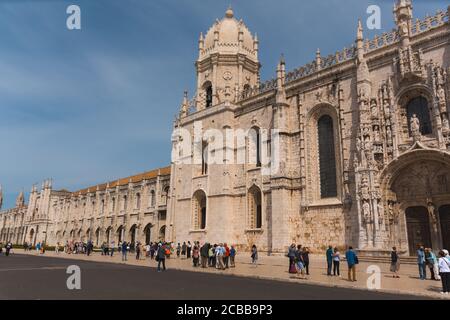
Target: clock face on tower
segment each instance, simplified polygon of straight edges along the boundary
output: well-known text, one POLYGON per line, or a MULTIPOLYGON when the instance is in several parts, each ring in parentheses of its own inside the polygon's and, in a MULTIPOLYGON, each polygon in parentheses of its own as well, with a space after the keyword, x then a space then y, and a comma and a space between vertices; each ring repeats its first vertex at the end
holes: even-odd
POLYGON ((233 77, 232 73, 229 71, 225 71, 223 75, 224 80, 228 81, 232 79, 233 77))

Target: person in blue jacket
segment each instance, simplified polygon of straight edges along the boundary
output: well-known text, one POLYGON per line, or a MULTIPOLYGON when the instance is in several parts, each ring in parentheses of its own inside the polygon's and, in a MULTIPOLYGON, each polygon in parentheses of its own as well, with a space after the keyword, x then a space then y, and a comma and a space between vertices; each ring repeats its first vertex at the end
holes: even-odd
POLYGON ((349 246, 347 251, 346 254, 345 254, 348 266, 348 280, 351 281, 356 281, 356 264, 358 264, 358 258, 356 254, 353 250, 352 246, 349 246))
POLYGON ((332 267, 333 253, 333 249, 331 245, 330 245, 327 250, 326 252, 327 266, 327 276, 331 276, 332 275, 331 270, 332 272, 332 267))

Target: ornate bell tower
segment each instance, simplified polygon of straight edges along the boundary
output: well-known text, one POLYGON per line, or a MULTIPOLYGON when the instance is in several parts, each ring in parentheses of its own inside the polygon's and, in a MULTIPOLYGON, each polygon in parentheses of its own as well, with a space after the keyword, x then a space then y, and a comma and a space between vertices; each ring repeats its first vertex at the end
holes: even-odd
POLYGON ((199 56, 196 62, 197 80, 196 109, 202 110, 227 101, 232 102, 236 101, 239 93, 246 89, 256 85, 259 81, 259 76, 260 64, 258 58, 258 48, 259 42, 256 35, 254 37, 245 25, 242 20, 237 20, 234 16, 234 11, 230 8, 225 12, 225 17, 221 20, 217 20, 205 35, 200 34, 199 43, 199 56))

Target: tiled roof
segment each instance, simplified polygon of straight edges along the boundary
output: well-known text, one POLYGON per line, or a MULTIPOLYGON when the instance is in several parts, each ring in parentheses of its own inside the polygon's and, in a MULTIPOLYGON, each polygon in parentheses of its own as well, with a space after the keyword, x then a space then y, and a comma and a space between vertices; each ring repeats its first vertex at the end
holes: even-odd
MULTIPOLYGON (((112 181, 109 182, 109 188, 114 188, 118 186, 122 186, 127 185, 131 182, 136 183, 140 182, 144 180, 149 180, 155 178, 159 175, 164 176, 169 175, 171 170, 170 166, 168 167, 161 168, 146 172, 131 176, 112 181)), ((104 183, 97 185, 73 192, 74 195, 82 195, 86 194, 90 192, 96 192, 97 190, 102 191, 106 190, 108 183, 104 183)))

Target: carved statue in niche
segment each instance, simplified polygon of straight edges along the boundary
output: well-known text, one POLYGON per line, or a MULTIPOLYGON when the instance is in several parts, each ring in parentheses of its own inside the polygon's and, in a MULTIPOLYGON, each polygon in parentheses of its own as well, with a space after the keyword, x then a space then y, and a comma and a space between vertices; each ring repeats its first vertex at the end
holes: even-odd
POLYGON ((403 20, 399 22, 399 33, 400 37, 403 37, 408 36, 409 32, 408 31, 408 25, 406 20, 403 20))
POLYGON ((410 127, 411 131, 414 141, 420 141, 421 134, 420 131, 420 122, 416 115, 417 114, 413 114, 410 120, 410 127))
POLYGON ((367 177, 364 175, 363 174, 361 181, 361 188, 360 186, 361 193, 361 197, 363 200, 367 200, 370 198, 369 189, 369 185, 367 177))
POLYGON ((381 200, 382 199, 378 199, 377 209, 378 211, 378 222, 380 225, 383 224, 384 220, 384 206, 381 200))
POLYGON ((371 112, 372 118, 378 118, 378 111, 377 106, 375 102, 376 101, 372 101, 371 106, 371 112))
POLYGON ((380 136, 379 128, 380 127, 376 126, 374 128, 374 140, 377 142, 381 141, 380 136))
POLYGON ((446 103, 445 92, 443 85, 439 85, 437 91, 437 95, 438 101, 441 111, 441 112, 445 112, 446 103))
POLYGON ((369 246, 372 244, 373 240, 373 220, 371 216, 371 214, 370 205, 368 201, 363 201, 362 208, 362 213, 364 222, 366 226, 367 234, 367 242, 369 246))
POLYGON ((436 224, 437 220, 436 210, 436 206, 434 204, 431 200, 428 200, 428 202, 427 206, 430 217, 433 224, 436 224))
POLYGON ((386 129, 386 133, 388 145, 392 145, 393 143, 392 136, 392 132, 390 127, 387 127, 386 129))
POLYGON ((442 121, 442 129, 444 134, 448 134, 450 129, 449 126, 449 122, 447 118, 447 115, 444 115, 442 121))

